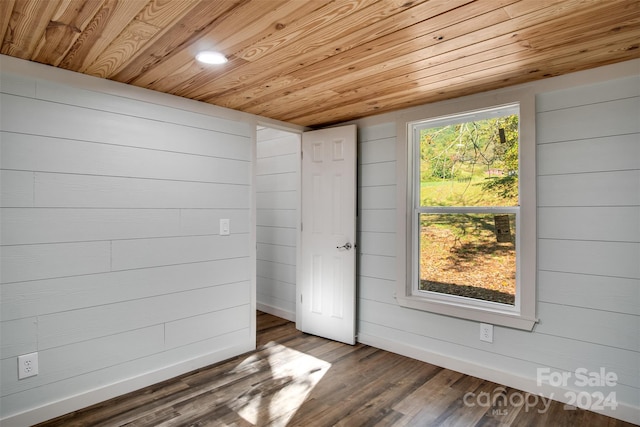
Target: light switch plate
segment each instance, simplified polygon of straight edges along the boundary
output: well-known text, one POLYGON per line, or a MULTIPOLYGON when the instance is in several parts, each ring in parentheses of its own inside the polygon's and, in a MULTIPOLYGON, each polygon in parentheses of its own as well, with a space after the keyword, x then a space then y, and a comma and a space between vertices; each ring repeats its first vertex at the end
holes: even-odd
POLYGON ((220 219, 220 235, 229 235, 230 233, 230 220, 228 219, 220 219))

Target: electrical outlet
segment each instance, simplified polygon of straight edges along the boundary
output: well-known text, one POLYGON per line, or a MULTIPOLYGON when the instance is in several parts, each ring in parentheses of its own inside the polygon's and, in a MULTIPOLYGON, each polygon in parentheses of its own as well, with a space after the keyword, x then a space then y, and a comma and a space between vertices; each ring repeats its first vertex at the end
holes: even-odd
POLYGON ((483 341, 492 343, 493 341, 493 325, 489 324, 481 323, 480 326, 480 340, 483 341))
POLYGON ((38 365, 38 353, 34 351, 34 353, 18 356, 18 380, 38 375, 39 366, 38 365))

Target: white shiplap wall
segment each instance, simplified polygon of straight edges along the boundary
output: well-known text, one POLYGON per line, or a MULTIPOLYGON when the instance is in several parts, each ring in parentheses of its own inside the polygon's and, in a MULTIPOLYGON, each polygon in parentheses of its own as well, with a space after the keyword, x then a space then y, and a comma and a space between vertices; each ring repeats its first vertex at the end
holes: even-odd
MULTIPOLYGON (((43 420, 255 348, 253 271, 252 168, 254 124, 220 117, 216 108, 159 94, 149 95, 154 102, 143 99, 146 92, 136 89, 126 90, 126 96, 92 88, 94 79, 79 75, 80 86, 42 79, 50 69, 3 57, 0 103, 1 113, 0 155, 1 177, 1 338, 0 361, 2 426, 23 425, 43 420), (19 381, 17 377, 17 355, 38 351, 40 375, 19 381), (231 219, 231 236, 219 236, 219 218, 231 219), (31 76, 8 70, 12 68, 34 70, 31 76)), ((97 86, 122 91, 123 85, 100 81, 97 86)), ((73 81, 72 73, 56 70, 51 73, 73 81)))
MULTIPOLYGON (((395 300, 397 265, 395 242, 396 236, 397 177, 396 135, 399 127, 405 126, 400 112, 359 121, 360 146, 359 331, 359 341, 501 383, 566 401, 566 390, 615 392, 619 407, 607 414, 640 424, 640 75, 638 61, 531 84, 526 87, 537 94, 538 236, 538 323, 533 333, 495 326, 493 344, 479 341, 479 323, 400 307, 395 300), (537 367, 574 374, 579 367, 594 371, 603 368, 619 375, 616 388, 577 387, 572 380, 563 388, 536 385, 537 367)), ((429 111, 438 111, 438 105, 431 105, 429 111)))
POLYGON ((298 238, 299 210, 299 199, 298 190, 300 179, 300 135, 277 129, 260 127, 257 132, 256 170, 257 262, 256 290, 257 294, 257 309, 294 321, 296 310, 296 262, 298 238))

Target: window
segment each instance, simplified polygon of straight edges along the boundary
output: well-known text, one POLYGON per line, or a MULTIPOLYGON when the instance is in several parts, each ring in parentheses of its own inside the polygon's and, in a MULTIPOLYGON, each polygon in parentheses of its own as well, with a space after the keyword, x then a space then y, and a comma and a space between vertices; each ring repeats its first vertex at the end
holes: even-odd
POLYGON ((401 305, 479 321, 530 330, 535 322, 535 159, 523 161, 522 153, 535 153, 532 140, 524 141, 527 146, 523 151, 520 103, 510 103, 504 105, 408 122, 406 132, 407 137, 406 238, 406 262, 405 283, 400 283, 397 297, 401 305))

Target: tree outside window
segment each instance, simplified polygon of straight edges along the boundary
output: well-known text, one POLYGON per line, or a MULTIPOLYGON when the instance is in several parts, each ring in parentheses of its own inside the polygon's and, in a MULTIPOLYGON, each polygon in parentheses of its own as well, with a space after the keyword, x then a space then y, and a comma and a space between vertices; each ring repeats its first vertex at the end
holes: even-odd
POLYGON ((414 156, 419 181, 414 189, 414 218, 419 235, 418 241, 416 286, 418 291, 514 306, 517 289, 517 242, 519 203, 519 125, 518 106, 514 105, 473 113, 421 122, 413 124, 415 151, 420 156, 414 156))

